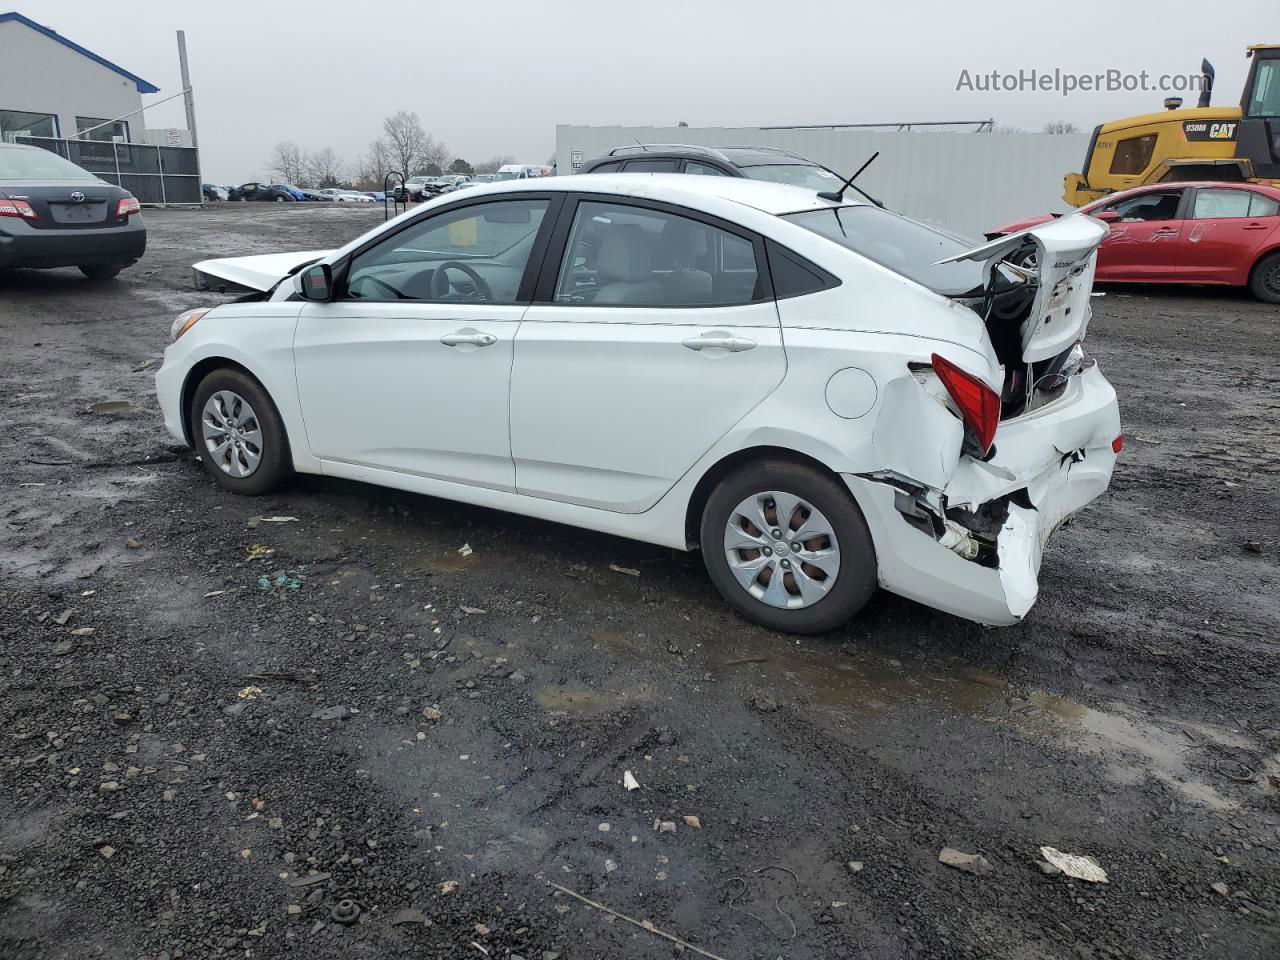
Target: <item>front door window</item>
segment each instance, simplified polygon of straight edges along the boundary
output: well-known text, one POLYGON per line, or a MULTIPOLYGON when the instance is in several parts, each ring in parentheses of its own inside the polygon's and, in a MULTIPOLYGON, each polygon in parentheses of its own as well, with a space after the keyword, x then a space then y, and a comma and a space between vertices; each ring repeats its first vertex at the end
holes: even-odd
POLYGON ((373 246, 352 259, 346 283, 346 298, 358 300, 401 300, 516 304, 527 264, 550 202, 545 199, 523 199, 474 204, 440 213, 373 246))

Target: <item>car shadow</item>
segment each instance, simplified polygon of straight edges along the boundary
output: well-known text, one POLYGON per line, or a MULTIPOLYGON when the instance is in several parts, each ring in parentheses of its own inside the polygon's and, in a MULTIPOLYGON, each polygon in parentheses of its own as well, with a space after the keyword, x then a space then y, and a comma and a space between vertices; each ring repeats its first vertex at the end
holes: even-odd
MULTIPOLYGON (((414 554, 428 548, 448 559, 466 543, 480 562, 475 567, 483 572, 491 557, 496 567, 518 563, 526 568, 603 572, 620 586, 633 582, 672 601, 698 620, 693 629, 759 630, 779 638, 788 637, 748 623, 731 611, 710 580, 699 553, 681 551, 540 519, 340 478, 300 475, 282 497, 294 511, 318 507, 325 515, 350 517, 353 524, 378 520, 381 534, 393 540, 392 549, 414 554), (628 571, 640 571, 634 581, 628 571)), ((945 638, 947 653, 963 657, 967 649, 981 646, 986 628, 883 591, 877 591, 862 612, 845 626, 816 638, 836 646, 852 643, 892 655, 902 652, 904 643, 914 647, 924 638, 933 644, 945 638)))

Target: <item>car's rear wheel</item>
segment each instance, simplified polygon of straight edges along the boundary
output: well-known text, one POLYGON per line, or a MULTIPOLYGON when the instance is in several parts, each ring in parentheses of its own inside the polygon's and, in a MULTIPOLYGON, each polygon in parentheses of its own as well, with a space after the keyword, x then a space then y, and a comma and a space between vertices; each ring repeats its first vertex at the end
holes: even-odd
POLYGON ((877 580, 875 550, 866 522, 852 497, 836 480, 810 467, 783 461, 768 461, 742 467, 723 479, 709 496, 701 521, 701 545, 707 570, 722 595, 742 616, 775 630, 803 634, 822 633, 840 626, 861 610, 874 591, 877 580))
POLYGON ((286 197, 280 193, 275 196, 275 202, 286 202, 286 197))
POLYGON ((1250 281, 1250 290, 1257 299, 1270 303, 1280 304, 1280 253, 1274 253, 1260 260, 1251 272, 1250 281))
POLYGON ((293 472, 286 433, 277 408, 256 380, 237 370, 224 368, 208 374, 195 389, 188 414, 190 434, 196 450, 209 473, 223 488, 245 495, 259 495, 278 488, 293 472))
POLYGON ((122 264, 98 264, 96 265, 81 265, 77 268, 89 281, 98 282, 114 279, 124 269, 122 264))

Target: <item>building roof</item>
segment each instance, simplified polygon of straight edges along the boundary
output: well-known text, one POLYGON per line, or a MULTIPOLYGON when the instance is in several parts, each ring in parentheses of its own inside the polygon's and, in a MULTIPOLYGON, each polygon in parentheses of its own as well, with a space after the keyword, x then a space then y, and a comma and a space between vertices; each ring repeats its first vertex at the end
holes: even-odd
POLYGON ((128 71, 59 34, 52 29, 37 23, 17 12, 0 13, 0 23, 11 21, 18 22, 62 44, 133 82, 140 94, 157 93, 159 88, 128 71))

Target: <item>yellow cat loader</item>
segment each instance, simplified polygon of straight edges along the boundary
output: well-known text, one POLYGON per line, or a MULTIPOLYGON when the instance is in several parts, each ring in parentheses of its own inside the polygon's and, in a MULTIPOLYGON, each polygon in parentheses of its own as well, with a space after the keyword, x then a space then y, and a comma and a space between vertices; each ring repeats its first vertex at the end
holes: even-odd
POLYGON ((1246 48, 1251 64, 1239 107, 1210 107, 1214 70, 1207 60, 1202 61, 1203 82, 1197 107, 1183 110, 1181 97, 1165 100, 1165 111, 1105 123, 1094 129, 1086 155, 1083 173, 1068 173, 1064 178, 1064 200, 1077 207, 1109 193, 1149 183, 1176 181, 1253 181, 1280 186, 1280 44, 1259 44, 1246 48))

